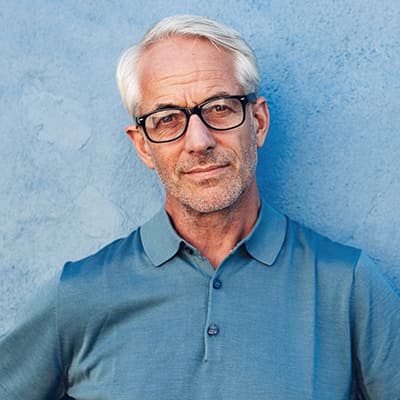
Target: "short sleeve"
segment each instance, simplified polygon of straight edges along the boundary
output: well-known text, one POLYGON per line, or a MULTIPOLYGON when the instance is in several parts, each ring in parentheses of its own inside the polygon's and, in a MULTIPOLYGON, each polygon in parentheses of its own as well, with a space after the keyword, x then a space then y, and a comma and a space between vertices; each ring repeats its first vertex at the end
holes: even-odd
POLYGON ((63 386, 62 370, 59 352, 59 345, 56 316, 57 278, 46 284, 45 288, 39 291, 37 297, 31 301, 18 318, 14 327, 5 334, 0 337, 0 399, 5 400, 54 400, 62 398, 63 386))
POLYGON ((355 270, 353 293, 352 314, 354 338, 353 346, 355 366, 359 379, 359 385, 365 399, 388 400, 400 399, 400 292, 391 279, 387 277, 373 260, 362 253, 355 270))

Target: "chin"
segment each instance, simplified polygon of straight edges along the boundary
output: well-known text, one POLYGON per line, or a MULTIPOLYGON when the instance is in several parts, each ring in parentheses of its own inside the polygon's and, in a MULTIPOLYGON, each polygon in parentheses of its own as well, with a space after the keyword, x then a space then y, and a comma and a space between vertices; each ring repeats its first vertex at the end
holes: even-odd
POLYGON ((193 195, 191 198, 181 199, 181 203, 187 210, 191 210, 199 214, 208 214, 215 213, 230 209, 237 204, 241 197, 244 191, 240 190, 234 191, 230 190, 228 193, 224 187, 224 191, 218 191, 215 193, 209 193, 206 195, 193 195))

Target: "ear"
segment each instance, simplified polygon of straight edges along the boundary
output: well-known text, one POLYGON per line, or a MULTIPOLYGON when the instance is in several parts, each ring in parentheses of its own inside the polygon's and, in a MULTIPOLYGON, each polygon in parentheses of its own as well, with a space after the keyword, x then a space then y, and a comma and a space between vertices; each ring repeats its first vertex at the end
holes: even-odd
POLYGON ((150 146, 139 126, 129 125, 125 130, 127 135, 131 140, 139 156, 142 161, 147 167, 151 169, 155 169, 152 157, 150 146))
POLYGON ((256 103, 252 106, 253 113, 255 130, 257 146, 262 147, 265 141, 268 132, 270 121, 270 117, 269 112, 265 98, 261 96, 262 97, 258 97, 256 103))

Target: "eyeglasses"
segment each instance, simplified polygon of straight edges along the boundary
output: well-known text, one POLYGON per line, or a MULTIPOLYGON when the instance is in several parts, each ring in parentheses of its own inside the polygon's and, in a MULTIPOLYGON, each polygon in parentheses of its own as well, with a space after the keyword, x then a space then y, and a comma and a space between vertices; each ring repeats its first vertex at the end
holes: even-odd
POLYGON ((246 105, 249 103, 255 103, 257 97, 255 93, 251 93, 247 95, 213 97, 196 106, 190 108, 176 107, 165 107, 136 118, 136 124, 141 126, 146 136, 151 142, 158 143, 164 143, 176 140, 183 136, 186 132, 191 115, 197 114, 201 120, 208 128, 219 131, 223 131, 236 128, 244 123, 246 115, 246 105))

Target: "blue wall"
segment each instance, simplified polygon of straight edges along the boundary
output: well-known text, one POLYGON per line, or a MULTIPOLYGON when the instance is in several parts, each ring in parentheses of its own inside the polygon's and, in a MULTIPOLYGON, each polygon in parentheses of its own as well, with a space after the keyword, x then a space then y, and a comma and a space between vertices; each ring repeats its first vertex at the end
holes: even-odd
POLYGON ((258 55, 263 79, 262 92, 268 99, 272 117, 272 125, 266 145, 260 154, 259 179, 264 195, 276 208, 336 240, 361 247, 380 259, 385 272, 400 283, 400 232, 399 228, 400 160, 400 8, 398 0, 278 1, 146 1, 19 1, 3 2, 0 11, 1 41, 0 72, 1 131, 0 152, 0 330, 6 329, 20 306, 67 260, 83 257, 115 238, 126 234, 146 219, 162 204, 163 192, 154 175, 141 165, 122 129, 130 122, 121 104, 114 81, 115 64, 122 50, 138 40, 150 24, 164 16, 180 13, 202 14, 230 25, 243 33, 258 55))

